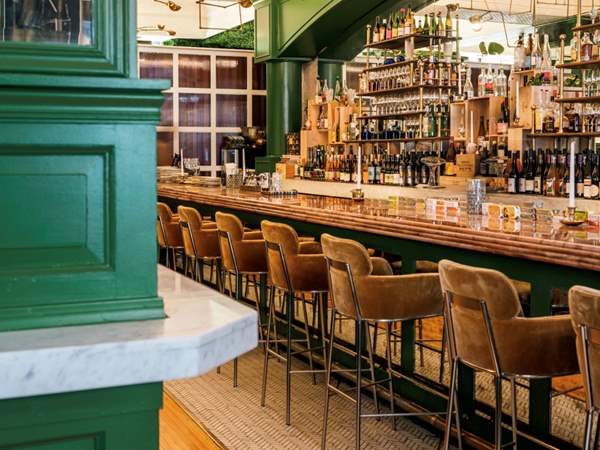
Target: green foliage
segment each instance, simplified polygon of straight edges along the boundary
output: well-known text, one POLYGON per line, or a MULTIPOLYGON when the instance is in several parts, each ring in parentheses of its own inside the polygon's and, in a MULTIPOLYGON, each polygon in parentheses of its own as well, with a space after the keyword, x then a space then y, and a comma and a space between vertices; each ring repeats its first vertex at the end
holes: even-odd
POLYGON ((498 55, 503 53, 504 51, 504 47, 500 44, 496 42, 492 42, 487 45, 486 44, 486 43, 482 41, 479 45, 479 49, 482 55, 498 55))
POLYGON ((245 49, 254 50, 254 21, 250 21, 237 27, 225 31, 205 39, 182 39, 176 38, 164 42, 164 45, 171 46, 198 47, 218 48, 241 49, 245 49))

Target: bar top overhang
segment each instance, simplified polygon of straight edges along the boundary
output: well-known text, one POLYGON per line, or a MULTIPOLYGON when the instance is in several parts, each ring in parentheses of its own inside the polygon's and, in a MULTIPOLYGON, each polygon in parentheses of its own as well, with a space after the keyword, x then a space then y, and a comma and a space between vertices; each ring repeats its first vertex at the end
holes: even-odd
POLYGON ((3 381, 0 385, 0 399, 14 398, 156 382, 172 379, 198 376, 256 347, 257 343, 257 317, 255 311, 232 300, 212 289, 195 282, 162 266, 158 266, 159 293, 164 299, 167 319, 6 332, 0 333, 0 365, 3 369, 3 381))
POLYGON ((174 184, 158 183, 158 196, 177 200, 254 213, 358 231, 458 248, 532 260, 600 272, 600 235, 598 230, 580 228, 573 230, 565 227, 522 220, 521 230, 517 232, 496 231, 483 228, 480 217, 474 216, 475 220, 459 219, 453 224, 453 218, 437 218, 433 220, 413 212, 401 211, 393 215, 389 214, 386 206, 378 206, 381 202, 354 203, 350 200, 332 197, 300 194, 293 198, 269 198, 256 193, 224 191, 219 188, 207 188, 174 184))

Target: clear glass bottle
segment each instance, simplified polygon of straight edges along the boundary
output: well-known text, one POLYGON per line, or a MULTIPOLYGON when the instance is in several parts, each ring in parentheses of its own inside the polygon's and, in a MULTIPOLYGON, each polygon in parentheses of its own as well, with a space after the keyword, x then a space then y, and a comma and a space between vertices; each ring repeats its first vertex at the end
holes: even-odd
POLYGON ((468 67, 466 73, 466 79, 465 83, 464 88, 465 97, 468 99, 472 98, 475 96, 474 89, 471 79, 471 69, 472 68, 468 67))
POLYGON ((482 67, 478 76, 477 82, 478 96, 481 96, 480 97, 485 95, 485 71, 482 67))
POLYGON ((592 50, 593 44, 590 38, 589 32, 585 32, 582 39, 581 44, 581 56, 580 60, 583 61, 587 62, 591 60, 592 58, 592 50))
POLYGON ((542 67, 542 54, 543 52, 540 43, 540 36, 538 32, 535 32, 534 45, 531 56, 532 62, 532 66, 536 69, 540 70, 542 67))
POLYGON ((575 62, 579 60, 579 56, 578 54, 579 50, 578 46, 579 42, 579 37, 578 39, 577 33, 575 33, 570 41, 570 56, 571 62, 575 62))
POLYGON ((520 33, 518 39, 514 52, 514 64, 513 66, 514 70, 522 70, 525 62, 524 33, 520 33))

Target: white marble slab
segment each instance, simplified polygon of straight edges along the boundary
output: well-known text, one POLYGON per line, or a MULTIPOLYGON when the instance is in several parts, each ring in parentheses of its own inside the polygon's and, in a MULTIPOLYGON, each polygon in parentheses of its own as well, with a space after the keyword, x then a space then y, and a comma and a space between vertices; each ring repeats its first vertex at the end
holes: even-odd
POLYGON ((165 302, 166 319, 9 332, 0 332, 0 399, 15 398, 137 384, 198 376, 256 347, 257 343, 257 316, 255 311, 211 289, 159 265, 158 272, 158 289, 165 302))

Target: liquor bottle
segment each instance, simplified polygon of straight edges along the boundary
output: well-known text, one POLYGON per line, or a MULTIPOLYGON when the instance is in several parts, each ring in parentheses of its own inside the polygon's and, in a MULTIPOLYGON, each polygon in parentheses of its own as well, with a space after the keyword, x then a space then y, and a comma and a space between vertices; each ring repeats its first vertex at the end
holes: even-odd
POLYGON ((575 62, 579 60, 579 40, 578 33, 573 33, 573 37, 570 41, 570 56, 571 62, 575 62))
POLYGON ((450 133, 450 118, 449 109, 448 105, 441 104, 440 131, 440 133, 442 137, 448 137, 450 133))
POLYGON ((430 28, 428 20, 428 16, 426 13, 424 16, 424 20, 422 28, 422 34, 425 35, 429 35, 430 33, 430 28))
POLYGON ((594 155, 593 164, 592 174, 591 179, 592 177, 592 183, 590 189, 589 187, 590 193, 590 199, 596 199, 600 198, 600 152, 596 151, 594 155))
POLYGON ((467 67, 466 76, 466 80, 464 86, 464 90, 466 98, 469 99, 474 97, 474 88, 471 79, 471 67, 469 66, 467 67))
POLYGON ((321 93, 321 103, 327 103, 327 98, 329 90, 327 79, 325 78, 323 81, 321 93))
POLYGON ((304 128, 306 130, 311 130, 312 128, 312 122, 309 115, 308 110, 308 106, 306 106, 304 111, 305 113, 306 121, 305 119, 304 128))
POLYGON ((592 194, 591 190, 592 186, 593 158, 593 153, 586 149, 585 154, 584 168, 583 175, 583 197, 588 199, 592 198, 591 194, 592 194))
POLYGON ((480 117, 478 131, 477 137, 478 142, 480 140, 484 141, 487 136, 487 131, 485 123, 484 117, 482 114, 480 117))
POLYGON ((371 154, 370 156, 369 154, 368 171, 368 184, 374 184, 375 174, 375 168, 373 160, 373 154, 371 154))
POLYGON ((543 120, 542 129, 543 133, 554 133, 555 129, 555 119, 554 117, 552 108, 546 108, 543 120))
POLYGON ((528 32, 528 38, 527 45, 525 48, 525 60, 524 69, 528 70, 529 69, 533 68, 532 54, 533 52, 533 41, 532 34, 528 32))
POLYGON ((551 162, 549 166, 548 172, 545 179, 546 179, 545 190, 545 195, 550 197, 557 196, 557 191, 556 186, 558 182, 557 177, 557 169, 556 165, 557 161, 557 152, 556 149, 554 153, 551 157, 551 162))
POLYGON ((529 151, 527 166, 527 170, 525 174, 525 193, 530 194, 535 193, 535 176, 536 172, 535 161, 535 154, 533 150, 529 151))
POLYGON ((557 196, 568 197, 570 190, 570 169, 569 171, 570 165, 569 158, 565 158, 563 162, 562 155, 558 155, 561 161, 561 164, 559 164, 559 167, 564 166, 564 171, 559 171, 561 174, 560 178, 561 182, 557 191, 557 196))
POLYGON ((439 37, 441 37, 445 36, 445 32, 443 23, 441 15, 441 12, 438 12, 437 15, 437 31, 436 35, 439 37))
POLYGON ((417 28, 415 21, 414 13, 412 10, 410 2, 407 10, 404 30, 404 34, 406 35, 410 35, 416 33, 418 33, 417 28))
POLYGON ((480 155, 479 172, 480 176, 489 176, 488 163, 489 156, 487 146, 484 146, 482 151, 480 155))
POLYGON ((543 180, 544 168, 544 155, 542 149, 538 147, 538 154, 537 159, 536 169, 533 182, 534 182, 534 187, 533 192, 540 195, 543 194, 543 186, 544 178, 543 180))
POLYGON ((393 31, 392 32, 393 24, 393 19, 391 14, 388 19, 386 30, 386 34, 385 36, 386 40, 388 40, 392 39, 393 31))
POLYGON ((435 105, 431 104, 429 107, 428 128, 427 133, 429 138, 430 137, 436 137, 437 135, 437 119, 436 115, 437 111, 437 107, 435 105))
POLYGON ((584 193, 584 177, 583 158, 583 154, 579 152, 576 156, 576 172, 575 176, 576 186, 576 195, 579 197, 583 197, 584 193))
POLYGON ((317 75, 316 79, 315 92, 315 104, 320 104, 322 101, 323 95, 322 90, 322 86, 321 81, 319 76, 317 75))
POLYGON ((492 73, 492 69, 489 65, 488 68, 484 81, 485 91, 485 95, 493 95, 494 93, 494 77, 492 73))
POLYGON ((386 40, 386 35, 388 26, 387 24, 387 20, 384 16, 381 26, 379 28, 379 41, 382 42, 386 40))
POLYGON ((592 58, 592 46, 593 46, 592 42, 590 38, 589 32, 585 32, 581 41, 581 51, 580 60, 582 61, 589 62, 592 58))
POLYGON ((512 156, 511 168, 507 178, 507 192, 513 194, 518 194, 518 181, 517 164, 516 157, 517 159, 517 154, 515 151, 512 156))
POLYGON ((425 34, 425 32, 423 26, 421 22, 421 20, 419 17, 417 26, 415 30, 415 34, 425 34))
POLYGON ((450 14, 450 10, 448 7, 445 22, 445 35, 448 37, 452 37, 452 20, 450 14))
POLYGON ((376 43, 380 42, 380 31, 381 25, 380 18, 378 15, 376 18, 375 24, 373 28, 373 32, 372 41, 374 43, 376 43))
POLYGON ((542 66, 542 49, 540 43, 540 37, 538 32, 535 32, 534 45, 531 56, 532 62, 531 60, 532 67, 539 70, 542 66))
POLYGON ((406 155, 406 171, 405 186, 413 186, 414 184, 414 170, 412 158, 412 153, 406 155))
POLYGON ((395 20, 394 24, 392 28, 392 38, 396 38, 403 33, 404 10, 405 9, 400 8, 400 13, 395 15, 395 20))
POLYGON ((543 71, 543 84, 548 85, 552 83, 552 64, 550 51, 549 36, 548 34, 544 34, 544 44, 542 52, 541 67, 543 71))
POLYGON ((527 162, 527 158, 528 152, 525 150, 522 161, 520 155, 520 151, 517 151, 516 161, 517 167, 517 173, 518 181, 517 186, 518 193, 525 193, 525 175, 527 168, 526 166, 527 162))
POLYGON ((341 99, 341 86, 340 77, 338 76, 337 75, 336 80, 334 94, 334 98, 336 101, 340 101, 341 99))
POLYGON ((485 96, 485 72, 483 68, 482 67, 478 76, 477 83, 478 92, 477 96, 480 97, 485 96))
POLYGON ((430 16, 430 24, 429 35, 432 36, 437 36, 437 30, 438 26, 436 21, 436 17, 434 13, 431 13, 430 16))
POLYGON ((522 70, 525 63, 525 56, 524 37, 524 33, 520 32, 519 35, 516 46, 514 52, 514 70, 522 70))

